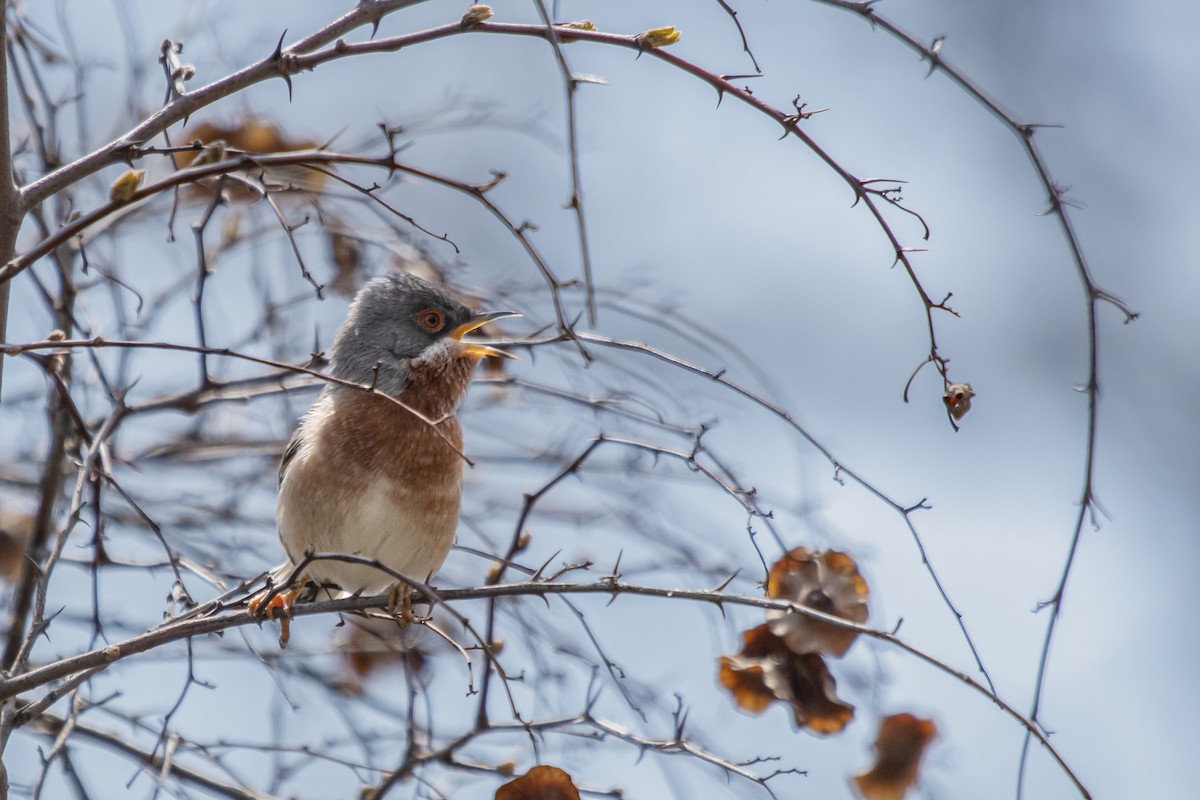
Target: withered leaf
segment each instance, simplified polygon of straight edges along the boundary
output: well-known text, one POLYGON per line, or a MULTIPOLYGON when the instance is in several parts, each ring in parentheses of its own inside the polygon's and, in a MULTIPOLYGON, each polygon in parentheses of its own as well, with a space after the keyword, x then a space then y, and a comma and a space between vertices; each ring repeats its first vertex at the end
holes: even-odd
POLYGON ((411 626, 403 629, 394 619, 372 617, 364 619, 348 619, 343 632, 334 643, 334 649, 340 653, 344 667, 341 687, 356 694, 364 693, 364 681, 373 675, 392 667, 401 667, 409 671, 418 682, 424 683, 429 679, 428 670, 429 662, 433 654, 430 648, 431 641, 437 638, 425 626, 411 626))
MULTIPOLYGON (((289 139, 271 122, 257 116, 248 116, 226 125, 204 122, 188 130, 184 135, 184 141, 191 142, 198 140, 206 145, 222 141, 226 147, 253 153, 270 153, 295 151, 315 147, 315 142, 289 139)), ((181 167, 189 165, 202 154, 202 150, 178 152, 175 156, 176 164, 181 167)))
POLYGON ((19 576, 26 549, 33 529, 34 519, 29 515, 5 508, 0 508, 0 579, 14 582, 19 576))
POLYGON ((533 767, 524 775, 499 787, 495 794, 494 800, 580 800, 580 795, 569 774, 557 767, 541 765, 533 767))
POLYGON ((951 384, 945 389, 943 397, 948 411, 954 420, 960 420, 970 411, 972 404, 972 398, 976 395, 970 384, 951 384))
POLYGON ((326 225, 331 256, 335 269, 335 275, 328 285, 331 290, 345 297, 353 296, 359 284, 362 264, 360 243, 358 239, 346 233, 342 226, 331 224, 336 221, 330 219, 326 225))
POLYGON ((836 682, 818 653, 796 653, 790 650, 785 640, 773 633, 769 624, 764 624, 743 633, 744 645, 737 656, 722 656, 719 660, 719 681, 729 690, 740 707, 752 713, 762 713, 775 699, 788 704, 792 710, 795 724, 816 733, 827 734, 840 732, 854 717, 854 707, 840 700, 836 694, 836 682))
MULTIPOLYGON (((317 146, 316 142, 286 137, 270 120, 251 114, 226 124, 203 122, 184 132, 183 141, 189 144, 199 140, 203 145, 201 149, 181 151, 174 154, 176 167, 196 166, 213 157, 216 144, 221 143, 220 157, 228 157, 225 151, 230 149, 259 154, 280 153, 311 149, 317 146)), ((317 192, 323 185, 326 176, 319 172, 300 166, 272 167, 266 174, 268 183, 281 187, 293 187, 317 192)), ((258 199, 259 195, 236 184, 226 185, 230 198, 242 201, 258 199)))
POLYGON ((916 781, 921 759, 929 743, 936 735, 936 727, 932 720, 922 720, 907 712, 886 717, 882 720, 874 746, 877 758, 870 770, 853 778, 852 783, 858 794, 865 800, 901 800, 916 781))
MULTIPOLYGON (((787 553, 771 567, 766 591, 771 598, 788 600, 857 623, 864 623, 869 615, 867 603, 868 585, 860 574, 853 558, 841 551, 812 552, 800 546, 787 553)), ((836 657, 842 657, 858 635, 855 631, 840 628, 787 611, 772 611, 767 614, 773 633, 786 639, 789 648, 796 653, 822 653, 836 657)))

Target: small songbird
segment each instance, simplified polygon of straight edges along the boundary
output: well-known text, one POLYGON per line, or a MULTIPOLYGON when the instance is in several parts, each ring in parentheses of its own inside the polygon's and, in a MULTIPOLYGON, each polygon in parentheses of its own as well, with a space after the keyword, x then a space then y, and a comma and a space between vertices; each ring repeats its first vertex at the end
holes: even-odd
MULTIPOLYGON (((280 540, 293 565, 310 552, 355 554, 374 559, 406 577, 425 582, 442 564, 452 545, 459 516, 464 463, 462 429, 455 412, 470 383, 472 371, 483 356, 509 355, 488 345, 463 340, 464 335, 495 319, 519 315, 513 312, 476 313, 433 284, 403 272, 372 279, 357 294, 331 350, 329 375, 375 391, 330 382, 301 420, 281 459, 276 517, 280 540)), ((306 566, 305 579, 334 594, 377 594, 390 587, 403 590, 388 573, 367 565, 319 559, 306 566)), ((280 644, 287 644, 287 620, 297 592, 291 588, 266 602, 267 591, 250 601, 250 612, 275 617, 276 608, 282 611, 280 644)))

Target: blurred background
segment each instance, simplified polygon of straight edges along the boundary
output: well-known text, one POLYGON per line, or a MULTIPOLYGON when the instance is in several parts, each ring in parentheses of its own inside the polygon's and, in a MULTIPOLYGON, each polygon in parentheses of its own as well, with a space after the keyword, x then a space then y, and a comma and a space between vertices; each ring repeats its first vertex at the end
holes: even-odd
MULTIPOLYGON (((769 120, 659 60, 581 42, 562 48, 573 71, 603 80, 577 89, 579 164, 598 301, 597 334, 649 344, 725 376, 784 409, 840 461, 901 506, 931 505, 911 518, 1001 697, 1028 712, 1047 618, 1035 611, 1054 591, 1065 562, 1085 473, 1087 355, 1086 298, 1044 191, 1016 136, 907 48, 852 14, 817 2, 732 2, 763 75, 738 80, 774 107, 824 109, 801 127, 855 176, 904 180, 903 199, 929 226, 893 209, 889 216, 927 291, 959 312, 933 317, 952 380, 971 383, 978 397, 956 433, 947 420, 938 373, 927 367, 902 391, 929 348, 923 306, 881 231, 833 171, 769 120)), ((1142 314, 1129 325, 1116 307, 1099 306, 1100 401, 1094 486, 1104 514, 1086 527, 1053 643, 1040 720, 1094 797, 1188 797, 1192 732, 1185 712, 1200 707, 1190 668, 1200 650, 1186 583, 1200 565, 1200 384, 1197 262, 1190 244, 1197 203, 1195 4, 892 1, 875 9, 939 51, 1021 121, 1042 124, 1036 140, 1059 185, 1097 283, 1142 314)), ((687 451, 700 424, 710 456, 774 518, 758 518, 680 461, 612 446, 537 507, 522 564, 595 562, 586 582, 619 567, 630 582, 707 589, 738 573, 729 590, 752 595, 782 547, 838 548, 853 555, 871 587, 871 622, 974 677, 976 664, 899 514, 859 485, 838 481, 831 464, 783 421, 708 380, 637 354, 594 347, 592 365, 566 344, 535 348, 473 390, 463 414, 472 458, 459 541, 437 585, 477 586, 512 534, 523 495, 544 485, 601 431, 687 451), (593 402, 556 401, 541 386, 593 402)), ((502 605, 507 668, 528 678, 513 694, 530 719, 579 712, 593 695, 597 713, 651 737, 673 736, 678 696, 691 738, 734 762, 779 756, 750 770, 803 769, 770 782, 779 796, 848 797, 847 776, 867 768, 878 718, 902 710, 935 720, 940 733, 925 759, 919 797, 1013 797, 1023 730, 977 692, 892 648, 863 640, 832 668, 857 720, 834 738, 794 731, 786 707, 748 717, 716 682, 716 656, 735 652, 761 613, 649 599, 573 599, 589 630, 561 603, 527 599, 502 605), (614 680, 589 638, 630 677, 614 680)), ((181 736, 180 761, 279 796, 346 797, 377 780, 402 751, 410 689, 434 741, 469 726, 474 709, 462 657, 432 639, 423 669, 356 674, 335 617, 298 621, 290 649, 280 652, 268 626, 197 643, 192 686, 181 644, 123 662, 90 682, 87 719, 151 748, 166 729, 181 736)), ((294 145, 331 142, 337 152, 386 155, 380 124, 401 128, 402 162, 473 185, 507 174, 487 197, 520 225, 561 279, 583 277, 571 195, 562 82, 551 47, 539 40, 469 33, 387 54, 337 61, 291 79, 253 86, 170 131, 178 145, 202 122, 225 130, 268 127, 294 145)), ((498 335, 529 336, 556 322, 548 291, 517 240, 470 196, 408 177, 345 168, 337 174, 370 185, 442 242, 325 180, 321 203, 280 198, 305 264, 327 289, 319 301, 269 205, 231 198, 204 230, 209 266, 204 305, 208 343, 295 363, 330 345, 353 287, 388 268, 433 269, 461 294, 527 315, 498 335)), ((71 65, 46 64, 42 76, 62 104, 57 135, 65 161, 110 141, 163 103, 160 42, 182 41, 198 87, 266 55, 347 11, 349 3, 61 2, 23 8, 25 22, 71 65)), ((119 436, 117 476, 162 528, 166 547, 230 580, 253 576, 281 559, 273 524, 275 459, 316 388, 291 386, 190 414, 171 408, 130 418, 119 436)), ((88 245, 76 334, 194 344, 195 224, 212 194, 182 192, 146 203, 88 245)), ((640 797, 764 796, 761 787, 682 757, 570 736, 494 735, 462 756, 481 769, 431 768, 406 796, 492 797, 497 763, 555 763, 585 788, 640 797)), ((65 609, 34 655, 41 662, 94 645, 93 602, 108 610, 106 636, 115 641, 158 623, 175 576, 166 568, 107 566, 93 582, 91 531, 79 528, 51 585, 51 605, 65 609)), ((670 52, 722 75, 756 72, 720 3, 561 2, 552 13, 622 34, 673 24, 683 33, 670 52)), ((28 361, 7 358, 0 422, 0 503, 29 512, 48 438, 45 375, 28 361)), ((75 358, 75 397, 90 420, 110 407, 98 375, 119 376, 135 407, 196 386, 197 359, 176 352, 100 352, 75 358)), ((8 342, 40 341, 56 326, 41 292, 56 285, 46 259, 14 282, 8 342)), ((155 777, 81 739, 75 767, 102 796, 154 795, 155 777)), ((163 546, 116 500, 106 510, 109 557, 131 565, 163 561, 163 546)), ((9 742, 5 758, 15 795, 30 794, 47 739, 29 730, 9 742)), ((387 17, 379 37, 456 21, 465 4, 429 1, 387 17)), ((1035 746, 1025 779, 1027 798, 1073 797, 1063 773, 1035 746)), ((73 192, 73 207, 92 209, 127 166, 116 164, 73 192)), ((263 367, 210 358, 211 374, 226 380, 263 375, 263 367)), ((537 22, 535 4, 496 2, 495 21, 537 22)), ((43 796, 71 796, 65 777, 51 770, 43 796)), ((585 310, 582 290, 564 292, 572 316, 585 310)), ((14 141, 28 137, 29 119, 13 111, 14 141)), ((30 151, 17 160, 27 182, 38 173, 30 151)), ((192 579, 197 600, 217 591, 192 579)), ((171 165, 146 159, 152 178, 171 165)))

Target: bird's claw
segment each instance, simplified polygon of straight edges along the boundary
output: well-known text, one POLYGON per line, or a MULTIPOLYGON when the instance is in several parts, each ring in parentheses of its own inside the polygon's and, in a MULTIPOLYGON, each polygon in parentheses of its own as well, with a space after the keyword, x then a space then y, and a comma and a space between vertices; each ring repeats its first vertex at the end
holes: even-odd
POLYGON ((389 600, 387 610, 389 615, 398 620, 402 628, 407 628, 415 619, 412 609, 412 588, 408 583, 399 582, 391 587, 389 591, 389 600))
POLYGON ((251 616, 259 619, 278 620, 280 626, 279 639, 280 647, 285 649, 290 638, 290 624, 299 590, 294 588, 282 590, 272 595, 272 590, 268 587, 248 600, 248 610, 251 616))

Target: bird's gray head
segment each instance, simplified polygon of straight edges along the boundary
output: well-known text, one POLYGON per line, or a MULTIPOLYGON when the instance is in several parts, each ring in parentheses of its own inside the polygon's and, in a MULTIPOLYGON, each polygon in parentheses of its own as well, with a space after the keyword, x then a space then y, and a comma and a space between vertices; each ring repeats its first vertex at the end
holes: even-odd
POLYGON ((372 279, 358 293, 352 304, 346 321, 337 334, 331 355, 331 375, 361 384, 375 384, 380 391, 395 395, 404 389, 407 382, 406 362, 420 356, 430 347, 443 342, 450 348, 458 345, 457 339, 476 320, 485 315, 477 315, 441 288, 407 273, 397 272, 372 279))

